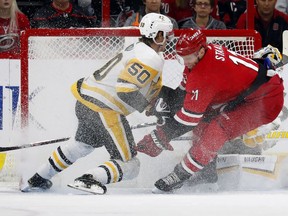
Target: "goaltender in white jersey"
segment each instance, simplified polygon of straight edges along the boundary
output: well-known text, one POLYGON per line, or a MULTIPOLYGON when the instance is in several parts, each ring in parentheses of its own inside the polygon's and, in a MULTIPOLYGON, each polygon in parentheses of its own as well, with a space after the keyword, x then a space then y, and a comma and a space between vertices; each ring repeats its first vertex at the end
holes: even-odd
POLYGON ((110 160, 87 172, 83 175, 67 186, 97 194, 102 194, 106 193, 106 184, 117 182, 126 179, 130 179, 134 178, 138 175, 140 163, 136 156, 137 152, 134 150, 135 142, 128 122, 126 116, 135 111, 143 112, 148 106, 152 99, 157 96, 162 86, 162 72, 164 60, 161 54, 165 47, 167 40, 173 31, 173 26, 169 18, 163 15, 154 13, 149 13, 142 18, 139 28, 142 36, 140 41, 129 46, 121 53, 117 55, 109 61, 101 68, 88 77, 78 80, 72 87, 72 91, 77 100, 76 105, 76 115, 78 119, 78 127, 75 137, 75 141, 63 146, 59 146, 51 155, 46 163, 41 166, 37 171, 20 189, 24 192, 34 190, 44 190, 49 189, 52 185, 51 178, 55 175, 71 165, 78 159, 87 155, 92 152, 95 148, 105 146, 110 155, 110 160))

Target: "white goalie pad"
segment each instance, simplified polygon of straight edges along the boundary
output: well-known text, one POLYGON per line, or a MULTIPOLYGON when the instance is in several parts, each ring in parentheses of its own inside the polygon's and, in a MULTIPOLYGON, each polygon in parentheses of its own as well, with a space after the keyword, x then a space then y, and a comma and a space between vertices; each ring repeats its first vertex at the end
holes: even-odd
POLYGON ((288 186, 288 154, 258 155, 239 155, 235 154, 233 155, 219 155, 217 161, 218 185, 221 190, 266 190, 283 188, 288 186))

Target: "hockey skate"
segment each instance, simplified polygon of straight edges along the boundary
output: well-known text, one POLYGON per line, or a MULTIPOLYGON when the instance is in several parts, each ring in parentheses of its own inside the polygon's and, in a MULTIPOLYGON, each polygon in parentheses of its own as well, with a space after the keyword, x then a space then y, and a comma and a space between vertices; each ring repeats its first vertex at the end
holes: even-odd
POLYGON ((184 180, 181 180, 174 171, 167 176, 156 181, 154 185, 154 186, 157 187, 152 190, 152 194, 153 193, 172 192, 171 193, 175 190, 180 188, 183 186, 184 180))
POLYGON ((155 182, 154 186, 157 187, 152 190, 152 193, 159 193, 163 192, 168 193, 174 192, 174 190, 180 189, 183 185, 185 181, 187 181, 190 177, 191 175, 184 170, 180 164, 178 164, 175 168, 173 172, 172 172, 167 176, 162 178, 155 182))
POLYGON ((51 181, 42 177, 37 173, 36 173, 28 180, 28 184, 24 185, 21 189, 22 192, 37 191, 44 191, 50 189, 52 186, 53 185, 51 181))
POLYGON ((90 174, 84 174, 83 176, 79 177, 74 180, 74 183, 68 184, 67 186, 75 189, 98 195, 105 194, 107 190, 106 186, 104 185, 100 182, 94 179, 92 175, 90 174))
POLYGON ((209 164, 201 170, 193 175, 186 181, 184 185, 187 190, 194 190, 191 188, 197 189, 197 191, 213 191, 218 190, 218 186, 217 182, 218 180, 218 176, 216 168, 216 159, 209 164), (195 187, 196 185, 197 187, 197 188, 195 187))

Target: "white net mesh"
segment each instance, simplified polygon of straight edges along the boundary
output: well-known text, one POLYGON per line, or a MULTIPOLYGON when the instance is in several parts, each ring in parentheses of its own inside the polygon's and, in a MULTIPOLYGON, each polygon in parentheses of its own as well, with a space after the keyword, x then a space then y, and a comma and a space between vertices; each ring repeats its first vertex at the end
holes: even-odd
POLYGON ((0 153, 0 186, 17 186, 20 179, 21 178, 18 171, 18 166, 17 168, 19 161, 19 154, 11 152, 7 152, 9 153, 0 153))
POLYGON ((124 37, 110 37, 106 36, 96 37, 80 37, 73 36, 69 37, 29 37, 29 59, 81 59, 85 60, 90 59, 109 59, 110 57, 123 50, 125 39, 124 37))
MULTIPOLYGON (((34 36, 29 38, 29 47, 28 58, 32 60, 100 60, 105 60, 107 61, 125 48, 129 44, 138 40, 138 37, 108 36, 97 36, 93 37, 91 36, 87 37, 85 36, 81 37, 77 36, 60 36, 44 37, 34 36)), ((182 77, 183 66, 179 64, 175 58, 175 45, 178 39, 176 38, 167 44, 164 54, 166 61, 163 72, 163 84, 173 88, 176 88, 182 77)), ((213 43, 225 46, 231 50, 246 56, 248 57, 252 57, 255 47, 253 37, 249 36, 227 37, 228 36, 218 37, 209 36, 207 39, 209 43, 213 43)))
MULTIPOLYGON (((137 38, 113 36, 85 37, 78 37, 74 36, 64 37, 57 36, 49 37, 41 37, 35 36, 29 38, 29 59, 101 59, 109 59, 116 54, 120 52, 124 49, 125 45, 128 45, 127 40, 130 42, 137 41, 137 38)), ((248 57, 252 57, 255 48, 254 43, 254 37, 208 37, 208 42, 217 44, 225 46, 230 49, 248 57)), ((169 59, 174 56, 174 49, 177 39, 176 39, 167 44, 165 54, 168 60, 169 59)))

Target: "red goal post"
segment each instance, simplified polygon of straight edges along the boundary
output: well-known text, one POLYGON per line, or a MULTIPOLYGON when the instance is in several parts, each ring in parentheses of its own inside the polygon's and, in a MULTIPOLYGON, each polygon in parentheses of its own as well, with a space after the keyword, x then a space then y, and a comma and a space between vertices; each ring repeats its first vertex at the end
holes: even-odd
MULTIPOLYGON (((33 63, 39 61, 45 61, 49 66, 49 61, 59 61, 72 60, 83 61, 83 65, 88 60, 99 61, 104 62, 108 60, 123 49, 132 42, 137 41, 140 35, 138 29, 126 28, 98 28, 94 29, 31 29, 22 33, 21 38, 21 122, 23 127, 28 125, 29 101, 28 103, 29 93, 29 79, 30 71, 33 67, 33 63)), ((254 51, 261 47, 261 38, 260 34, 253 30, 204 30, 209 42, 221 44, 238 53, 251 57, 254 51)), ((175 53, 174 46, 180 33, 188 30, 175 30, 175 40, 168 44, 164 53, 167 64, 162 73, 170 73, 170 80, 166 80, 166 85, 174 85, 181 77, 182 70, 175 58, 175 53)))

